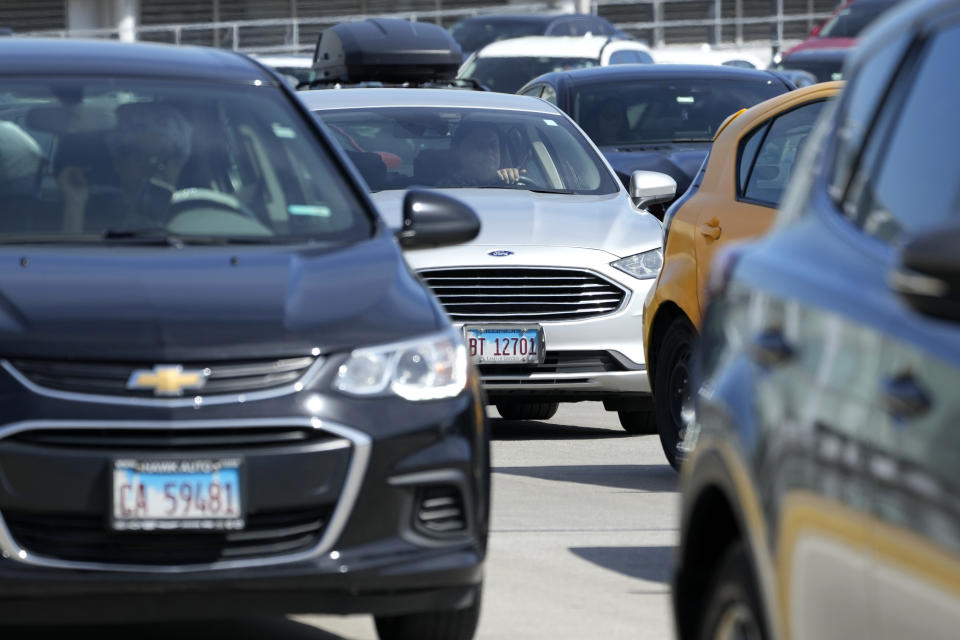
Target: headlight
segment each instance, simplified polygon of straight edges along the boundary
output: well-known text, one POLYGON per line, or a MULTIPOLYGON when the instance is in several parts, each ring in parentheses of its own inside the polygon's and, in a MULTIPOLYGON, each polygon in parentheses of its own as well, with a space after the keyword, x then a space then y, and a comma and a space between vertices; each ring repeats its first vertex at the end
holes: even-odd
POLYGON ((431 400, 454 397, 460 393, 466 385, 468 376, 468 361, 465 348, 460 335, 452 332, 433 335, 406 342, 354 350, 346 362, 340 366, 335 382, 336 389, 347 394, 362 396, 384 395, 392 393, 411 401, 431 400))
POLYGON ((638 279, 648 279, 655 278, 658 274, 663 264, 663 255, 662 248, 659 248, 630 256, 610 263, 614 267, 638 279))

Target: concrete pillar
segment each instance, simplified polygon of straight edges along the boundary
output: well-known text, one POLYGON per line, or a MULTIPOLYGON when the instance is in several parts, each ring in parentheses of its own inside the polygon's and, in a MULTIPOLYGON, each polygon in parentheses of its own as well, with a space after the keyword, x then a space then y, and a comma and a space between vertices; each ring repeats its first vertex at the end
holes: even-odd
POLYGON ((575 12, 578 13, 585 13, 583 14, 591 13, 591 4, 590 0, 575 0, 575 12))
POLYGON ((67 5, 66 26, 70 35, 83 35, 81 31, 104 28, 108 28, 112 26, 108 21, 109 16, 104 15, 105 6, 103 0, 68 0, 67 5))
POLYGON ((136 30, 139 20, 139 0, 67 0, 66 13, 67 29, 71 36, 93 35, 85 32, 93 30, 116 30, 120 40, 129 42, 136 40, 136 30))

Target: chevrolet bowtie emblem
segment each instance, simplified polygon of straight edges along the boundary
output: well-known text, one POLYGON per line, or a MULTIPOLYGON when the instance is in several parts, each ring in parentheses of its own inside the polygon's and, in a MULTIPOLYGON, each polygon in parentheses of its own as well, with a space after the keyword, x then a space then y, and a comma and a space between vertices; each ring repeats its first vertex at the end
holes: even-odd
POLYGON ((182 366, 165 366, 157 365, 151 370, 135 370, 128 380, 126 387, 132 390, 153 390, 155 396, 181 396, 185 390, 199 390, 205 385, 206 379, 209 374, 209 370, 184 370, 182 366))

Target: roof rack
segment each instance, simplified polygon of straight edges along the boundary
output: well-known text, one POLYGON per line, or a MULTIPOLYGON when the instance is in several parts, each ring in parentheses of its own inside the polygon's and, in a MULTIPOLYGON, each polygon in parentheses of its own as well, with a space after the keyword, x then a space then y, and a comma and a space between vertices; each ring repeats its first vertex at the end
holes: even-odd
POLYGON ((321 32, 314 53, 313 62, 314 80, 300 84, 297 88, 344 87, 449 87, 486 89, 474 80, 457 80, 456 75, 462 61, 461 48, 446 29, 436 24, 395 19, 371 18, 365 20, 338 24, 321 32))

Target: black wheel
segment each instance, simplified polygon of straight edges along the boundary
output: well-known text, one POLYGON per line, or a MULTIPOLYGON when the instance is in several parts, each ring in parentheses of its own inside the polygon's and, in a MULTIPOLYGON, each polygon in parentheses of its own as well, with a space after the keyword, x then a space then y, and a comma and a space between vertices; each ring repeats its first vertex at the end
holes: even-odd
POLYGON ((618 411, 618 415, 620 423, 624 430, 631 434, 640 435, 658 434, 656 414, 653 409, 646 409, 644 410, 618 411))
POLYGON ((767 635, 764 630, 763 618, 757 587, 748 559, 746 549, 742 543, 737 543, 728 549, 715 575, 705 600, 706 605, 704 617, 696 640, 767 640, 767 635))
POLYGON ((554 416, 559 409, 559 403, 553 402, 504 402, 495 404, 497 409, 503 419, 512 420, 545 420, 554 416))
POLYGON ((663 449, 669 463, 675 469, 679 469, 680 463, 677 447, 682 440, 685 427, 682 415, 683 407, 689 398, 690 390, 691 355, 696 334, 691 324, 684 318, 677 318, 668 328, 658 350, 654 374, 654 408, 656 415, 657 427, 663 449))
POLYGON ((446 611, 426 612, 392 616, 375 616, 375 625, 380 640, 471 640, 474 636, 480 615, 482 587, 478 587, 473 604, 463 609, 446 611))

